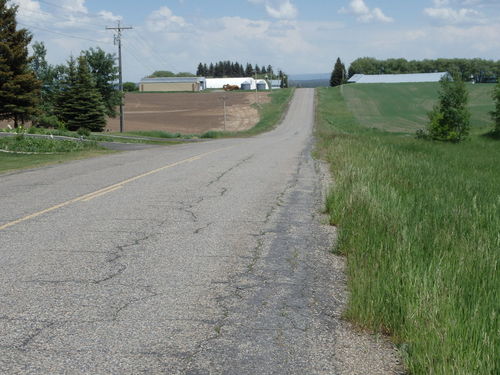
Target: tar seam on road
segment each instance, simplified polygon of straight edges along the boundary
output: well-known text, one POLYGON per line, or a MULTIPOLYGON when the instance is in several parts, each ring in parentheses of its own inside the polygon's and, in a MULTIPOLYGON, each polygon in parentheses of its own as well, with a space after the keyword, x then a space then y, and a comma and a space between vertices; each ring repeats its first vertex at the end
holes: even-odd
POLYGON ((77 202, 82 201, 86 202, 103 195, 117 190, 129 183, 162 171, 185 163, 193 162, 213 153, 235 147, 231 146, 229 147, 221 148, 204 153, 167 165, 161 167, 139 175, 125 180, 107 187, 98 190, 61 203, 48 208, 23 217, 0 226, 0 231, 31 219, 77 202))

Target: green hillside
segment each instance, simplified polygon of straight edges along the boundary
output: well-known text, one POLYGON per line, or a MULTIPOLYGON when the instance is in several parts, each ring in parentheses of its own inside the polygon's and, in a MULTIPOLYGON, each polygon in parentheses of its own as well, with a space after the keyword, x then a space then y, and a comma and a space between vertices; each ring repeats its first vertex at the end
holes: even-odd
MULTIPOLYGON (((399 84, 354 84, 342 86, 343 94, 349 109, 354 113, 361 125, 371 128, 377 128, 395 132, 412 132, 424 127, 428 120, 427 115, 437 100, 439 83, 403 83, 399 84)), ((493 101, 491 97, 494 85, 486 84, 476 85, 468 84, 469 96, 469 107, 472 115, 471 124, 473 128, 488 127, 492 124, 488 113, 493 109, 493 101)))

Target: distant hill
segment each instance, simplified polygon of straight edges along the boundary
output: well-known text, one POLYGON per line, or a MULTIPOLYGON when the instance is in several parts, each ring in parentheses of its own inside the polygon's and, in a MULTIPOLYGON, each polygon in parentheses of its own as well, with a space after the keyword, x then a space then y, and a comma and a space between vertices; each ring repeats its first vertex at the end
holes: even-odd
POLYGON ((290 74, 289 76, 289 80, 299 81, 303 81, 324 80, 329 80, 331 75, 331 73, 317 73, 313 74, 290 74))
POLYGON ((318 74, 295 74, 289 75, 289 85, 292 87, 302 87, 306 88, 323 87, 329 86, 330 74, 328 73, 320 73, 318 74))

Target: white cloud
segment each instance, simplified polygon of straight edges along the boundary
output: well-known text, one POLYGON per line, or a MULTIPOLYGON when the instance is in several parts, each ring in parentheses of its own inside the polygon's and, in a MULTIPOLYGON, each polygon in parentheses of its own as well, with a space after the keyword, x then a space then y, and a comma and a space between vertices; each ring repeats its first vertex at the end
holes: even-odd
POLYGON ((297 17, 298 13, 297 8, 288 0, 280 3, 278 7, 276 8, 269 4, 266 4, 266 10, 269 15, 274 18, 281 19, 292 19, 297 17))
POLYGON ((248 0, 248 2, 255 4, 263 4, 268 15, 274 18, 279 19, 295 19, 298 15, 298 11, 295 5, 289 0, 278 0, 280 1, 272 0, 248 0))
POLYGON ((27 0, 13 0, 14 4, 18 5, 18 15, 19 19, 23 22, 29 21, 38 23, 38 22, 46 20, 50 18, 50 15, 47 13, 42 11, 39 1, 27 0))
POLYGON ((424 13, 430 17, 436 19, 449 23, 455 24, 462 23, 468 23, 472 22, 474 23, 482 21, 482 14, 476 10, 464 8, 460 9, 446 8, 425 8, 424 13))
POLYGON ((386 16, 380 8, 376 8, 370 9, 366 4, 364 0, 350 0, 349 6, 346 8, 340 8, 339 13, 350 14, 356 15, 359 22, 367 23, 373 21, 377 21, 387 23, 392 22, 395 20, 388 16, 386 16))
POLYGON ((152 12, 147 21, 148 30, 157 32, 160 31, 166 31, 166 30, 178 32, 185 28, 190 26, 183 17, 178 16, 174 15, 172 11, 166 6, 162 6, 161 8, 152 12))
POLYGON ((484 23, 485 19, 484 15, 476 9, 461 7, 464 6, 480 6, 485 0, 433 0, 434 7, 424 8, 424 14, 437 21, 447 24, 479 23, 484 23))
POLYGON ((86 7, 85 6, 85 1, 87 0, 61 0, 57 1, 54 1, 51 3, 59 5, 69 12, 76 13, 88 13, 88 11, 86 7))
POLYGON ((98 14, 102 19, 113 22, 121 21, 123 18, 122 16, 114 15, 112 12, 103 10, 98 13, 98 14))

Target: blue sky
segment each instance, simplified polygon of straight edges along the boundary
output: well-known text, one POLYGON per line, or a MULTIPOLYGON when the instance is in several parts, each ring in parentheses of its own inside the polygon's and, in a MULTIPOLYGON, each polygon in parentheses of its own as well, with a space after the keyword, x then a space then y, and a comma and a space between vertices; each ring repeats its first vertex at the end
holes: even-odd
POLYGON ((31 30, 36 41, 42 41, 47 45, 49 62, 54 64, 63 62, 71 55, 78 55, 82 49, 98 46, 110 52, 116 51, 113 41, 113 32, 104 30, 106 26, 114 26, 119 21, 135 28, 123 34, 124 80, 136 81, 156 70, 189 71, 194 73, 198 63, 225 60, 271 65, 290 74, 330 72, 338 56, 347 64, 358 57, 369 56, 379 58, 403 57, 409 59, 448 57, 476 57, 500 60, 500 0, 234 0, 9 0, 19 5, 18 20, 21 26, 31 30))

